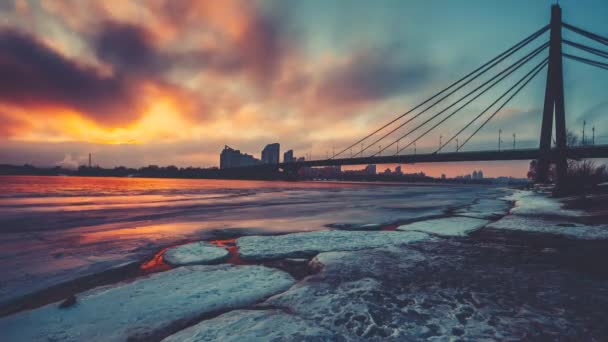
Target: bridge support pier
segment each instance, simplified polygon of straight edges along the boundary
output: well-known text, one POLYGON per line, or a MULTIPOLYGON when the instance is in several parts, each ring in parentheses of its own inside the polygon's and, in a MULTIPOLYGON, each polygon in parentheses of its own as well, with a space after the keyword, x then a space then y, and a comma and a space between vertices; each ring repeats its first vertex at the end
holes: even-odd
POLYGON ((559 5, 553 5, 551 10, 549 58, 547 75, 540 143, 541 156, 538 162, 536 180, 538 182, 545 183, 549 181, 549 170, 551 161, 555 163, 557 175, 556 184, 559 186, 564 182, 567 175, 567 150, 564 95, 563 80, 562 53, 562 22, 561 9, 559 5), (555 132, 556 136, 555 141, 557 150, 557 154, 552 158, 551 153, 553 121, 555 115, 555 132))

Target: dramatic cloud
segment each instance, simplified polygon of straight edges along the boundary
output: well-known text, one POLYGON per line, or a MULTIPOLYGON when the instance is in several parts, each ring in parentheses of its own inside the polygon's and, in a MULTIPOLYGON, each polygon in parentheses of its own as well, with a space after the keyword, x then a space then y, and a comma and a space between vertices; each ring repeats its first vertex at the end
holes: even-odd
POLYGON ((101 31, 96 34, 94 45, 95 51, 97 56, 104 61, 109 63, 116 69, 115 73, 119 74, 121 73, 142 72, 155 73, 163 70, 166 66, 162 56, 157 51, 153 45, 153 38, 142 28, 135 25, 109 21, 102 25, 101 31))
POLYGON ((418 87, 429 81, 431 73, 431 69, 429 65, 419 62, 409 63, 397 60, 390 54, 394 51, 366 51, 354 56, 347 61, 329 70, 321 82, 317 90, 317 96, 330 97, 336 102, 364 102, 384 99, 397 94, 402 94, 418 87))
POLYGON ((3 112, 0 112, 0 136, 11 136, 15 134, 18 134, 21 129, 25 128, 23 122, 14 118, 3 112))
POLYGON ((256 87, 266 87, 265 83, 272 82, 281 68, 285 55, 290 47, 281 26, 281 21, 277 15, 271 15, 260 11, 249 1, 230 0, 221 2, 207 1, 190 2, 186 1, 161 1, 152 7, 158 15, 159 27, 163 34, 170 32, 172 37, 177 40, 184 37, 190 37, 191 31, 198 32, 200 36, 191 40, 196 41, 190 52, 175 55, 183 61, 192 61, 194 57, 199 58, 199 63, 192 66, 209 68, 209 71, 215 71, 232 73, 236 71, 244 72, 256 83, 256 87))
POLYGON ((98 71, 90 67, 84 66, 57 53, 30 35, 11 29, 0 30, 0 91, 0 102, 36 109, 47 108, 67 108, 77 111, 88 113, 103 123, 114 123, 123 121, 131 108, 134 104, 131 98, 131 90, 125 81, 119 76, 104 76, 98 71))

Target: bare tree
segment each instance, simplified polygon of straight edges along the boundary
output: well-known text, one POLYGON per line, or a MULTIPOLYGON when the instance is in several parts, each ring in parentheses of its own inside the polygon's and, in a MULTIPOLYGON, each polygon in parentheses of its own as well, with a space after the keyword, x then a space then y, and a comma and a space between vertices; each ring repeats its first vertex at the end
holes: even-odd
MULTIPOLYGON (((574 146, 578 145, 580 140, 578 136, 573 132, 569 130, 566 130, 566 146, 574 146)), ((554 137, 553 142, 555 146, 557 143, 554 137)))

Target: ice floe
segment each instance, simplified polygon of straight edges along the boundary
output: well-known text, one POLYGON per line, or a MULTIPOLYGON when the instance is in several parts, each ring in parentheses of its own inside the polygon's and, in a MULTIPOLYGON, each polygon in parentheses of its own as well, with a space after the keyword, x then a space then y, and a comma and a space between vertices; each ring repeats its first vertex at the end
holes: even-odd
POLYGON ((376 223, 359 224, 345 223, 337 223, 333 224, 328 224, 327 227, 336 229, 347 230, 354 230, 352 231, 360 230, 364 231, 373 230, 379 230, 382 228, 382 224, 376 223))
POLYGON ((526 215, 558 216, 580 216, 585 214, 578 210, 564 209, 559 201, 555 198, 551 198, 547 195, 530 191, 519 190, 504 198, 506 200, 515 201, 515 206, 511 210, 511 214, 526 215))
MULTIPOLYGON (((413 272, 419 263, 425 260, 425 255, 405 247, 399 249, 381 249, 358 251, 321 253, 311 261, 324 267, 319 274, 312 276, 297 284, 287 291, 270 298, 266 303, 286 308, 298 316, 314 322, 343 336, 348 340, 373 339, 385 339, 398 340, 405 337, 423 339, 424 333, 429 330, 426 323, 429 319, 428 315, 418 313, 411 308, 416 302, 411 292, 416 288, 401 287, 405 280, 414 281, 413 272)), ((447 310, 444 306, 440 310, 447 310)))
POLYGON ((91 290, 79 295, 75 304, 67 308, 61 308, 55 303, 33 310, 19 313, 0 319, 1 340, 7 342, 38 341, 125 341, 130 338, 144 340, 161 338, 183 327, 193 320, 205 314, 246 306, 287 289, 295 282, 289 274, 279 270, 260 266, 243 266, 217 265, 215 266, 184 266, 166 272, 158 273, 131 282, 91 290))
POLYGON ((243 259, 256 260, 264 260, 286 258, 297 258, 313 256, 321 252, 357 250, 405 244, 433 238, 427 234, 418 232, 372 231, 321 231, 297 233, 274 236, 252 236, 242 237, 236 240, 240 255, 243 259))
POLYGON ((195 242, 175 247, 169 248, 163 255, 164 260, 170 264, 175 266, 199 264, 208 264, 217 263, 227 259, 229 256, 229 252, 224 248, 216 246, 206 242, 195 242))
POLYGON ((531 216, 509 215, 501 219, 488 225, 488 228, 541 233, 545 233, 570 237, 580 239, 608 239, 608 225, 587 225, 569 221, 568 222, 567 217, 559 219, 555 219, 540 218, 531 216))
POLYGON ((399 226, 396 230, 403 231, 415 231, 447 236, 464 236, 471 232, 481 228, 491 222, 487 220, 475 218, 454 216, 456 217, 450 217, 417 222, 399 226))
POLYGON ((203 322, 179 332, 164 339, 163 342, 186 342, 209 341, 237 342, 246 341, 336 341, 338 337, 334 333, 311 322, 279 310, 236 310, 203 322))
POLYGON ((470 206, 456 210, 454 214, 470 217, 485 219, 490 219, 498 217, 507 214, 511 205, 506 200, 490 199, 481 199, 476 203, 475 203, 470 206))

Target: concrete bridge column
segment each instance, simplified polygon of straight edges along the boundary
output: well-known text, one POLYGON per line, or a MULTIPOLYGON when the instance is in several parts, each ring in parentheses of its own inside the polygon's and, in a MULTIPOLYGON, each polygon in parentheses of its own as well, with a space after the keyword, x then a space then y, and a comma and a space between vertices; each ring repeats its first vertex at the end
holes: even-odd
POLYGON ((537 182, 548 182, 549 162, 555 162, 557 171, 557 181, 558 185, 565 180, 567 173, 567 157, 565 113, 563 79, 562 54, 562 24, 561 7, 558 5, 553 5, 551 10, 549 58, 546 86, 540 142, 541 156, 539 160, 537 172, 537 182), (552 159, 551 151, 553 124, 553 118, 555 114, 555 126, 557 154, 552 159))

